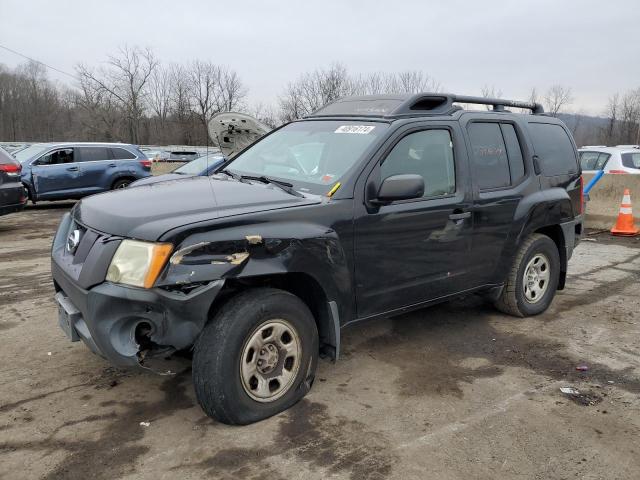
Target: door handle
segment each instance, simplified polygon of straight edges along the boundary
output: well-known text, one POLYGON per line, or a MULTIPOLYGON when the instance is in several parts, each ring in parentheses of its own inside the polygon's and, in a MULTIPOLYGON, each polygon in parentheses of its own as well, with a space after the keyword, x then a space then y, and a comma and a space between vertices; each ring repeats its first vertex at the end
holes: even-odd
POLYGON ((78 167, 67 167, 67 170, 70 171, 78 171, 78 167))
POLYGON ((460 213, 453 213, 449 215, 449 219, 455 221, 463 220, 471 217, 471 212, 464 212, 460 213))
POLYGON ((108 163, 108 167, 114 167, 118 166, 114 163, 110 163, 109 165, 108 163))

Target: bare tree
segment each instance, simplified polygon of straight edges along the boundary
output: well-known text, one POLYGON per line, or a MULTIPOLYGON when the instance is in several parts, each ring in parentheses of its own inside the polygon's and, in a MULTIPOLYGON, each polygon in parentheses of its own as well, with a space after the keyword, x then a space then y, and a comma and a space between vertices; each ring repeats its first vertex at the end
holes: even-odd
POLYGON ((619 129, 619 134, 618 141, 625 144, 632 143, 638 143, 640 134, 640 88, 625 93, 622 97, 620 102, 619 129))
POLYGON ((412 93, 433 92, 437 92, 441 91, 441 84, 423 71, 405 71, 392 75, 387 75, 386 93, 412 93))
POLYGON ((170 108, 173 121, 174 131, 171 141, 176 143, 191 144, 194 140, 193 130, 191 126, 194 115, 192 110, 189 80, 187 71, 184 66, 178 64, 174 64, 169 67, 170 87, 171 91, 170 108))
POLYGON ((343 65, 336 63, 325 69, 321 69, 301 75, 296 81, 290 82, 279 100, 282 121, 289 121, 309 114, 327 104, 344 96, 353 95, 371 95, 375 94, 437 92, 441 90, 441 85, 434 79, 426 73, 421 71, 407 71, 396 73, 375 72, 370 74, 353 76, 349 74, 343 65))
POLYGON ((168 116, 170 112, 171 104, 171 74, 170 70, 162 65, 158 65, 151 75, 149 79, 147 103, 156 120, 156 126, 159 131, 160 137, 164 133, 168 116))
POLYGON ((277 128, 280 124, 277 113, 274 108, 270 105, 266 105, 262 103, 257 103, 249 110, 249 114, 256 118, 262 123, 272 129, 277 128))
MULTIPOLYGON (((497 99, 502 98, 503 93, 501 89, 497 88, 493 85, 490 86, 485 84, 481 89, 481 97, 486 98, 497 99)), ((493 106, 487 105, 484 107, 488 110, 491 110, 493 106)))
POLYGON ((609 98, 605 112, 605 115, 608 120, 603 133, 603 137, 605 144, 610 145, 615 144, 615 140, 617 132, 617 128, 619 109, 619 93, 616 93, 609 98))
POLYGON ((64 88, 55 84, 48 79, 43 65, 36 62, 28 62, 11 70, 0 64, 0 138, 7 140, 33 140, 48 141, 65 137, 72 130, 71 125, 74 121, 65 110, 74 106, 63 102, 64 88))
POLYGON ((571 104, 573 100, 571 88, 556 84, 549 88, 545 94, 544 99, 547 111, 552 115, 555 116, 565 107, 571 104))
POLYGON ((144 112, 148 82, 158 63, 151 49, 141 49, 137 47, 124 46, 119 49, 117 56, 109 56, 105 66, 96 71, 82 64, 78 65, 76 69, 82 82, 93 84, 95 89, 105 92, 115 100, 126 115, 128 130, 128 136, 131 142, 140 143, 140 121, 144 112))
POLYGON ((352 81, 348 76, 346 69, 343 65, 337 63, 332 65, 327 69, 321 69, 301 75, 297 80, 288 84, 284 93, 280 98, 281 121, 286 122, 309 114, 327 104, 354 92, 354 86, 352 81))
POLYGON ((83 114, 80 118, 83 123, 87 135, 92 139, 102 139, 109 142, 118 136, 119 124, 121 117, 120 111, 112 94, 93 81, 87 76, 80 76, 79 81, 79 85, 81 93, 76 100, 78 106, 83 114))
POLYGON ((236 72, 222 67, 219 87, 220 93, 217 98, 217 104, 216 106, 219 112, 232 111, 242 108, 244 99, 246 97, 247 91, 236 72))
POLYGON ((203 128, 204 136, 207 141, 207 126, 212 117, 219 112, 234 110, 238 107, 245 96, 246 92, 236 72, 209 62, 193 61, 187 72, 189 94, 195 113, 203 128))

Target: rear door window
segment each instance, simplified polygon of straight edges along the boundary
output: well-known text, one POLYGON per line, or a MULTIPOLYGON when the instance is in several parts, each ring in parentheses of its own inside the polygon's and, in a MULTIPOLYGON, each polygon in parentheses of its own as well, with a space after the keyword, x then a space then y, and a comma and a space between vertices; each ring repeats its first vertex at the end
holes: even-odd
POLYGON ((559 125, 554 124, 536 123, 530 122, 529 128, 534 149, 536 155, 543 175, 548 176, 566 175, 572 173, 578 173, 575 151, 572 143, 566 131, 559 125))
POLYGON ((78 159, 84 162, 101 161, 108 160, 109 156, 108 149, 104 147, 79 147, 78 149, 80 158, 78 159))
POLYGON ((606 165, 611 155, 609 154, 604 153, 600 153, 598 157, 598 159, 595 166, 597 171, 598 170, 603 170, 606 165))
POLYGON ((131 159, 135 159, 136 157, 134 154, 123 148, 110 148, 112 158, 118 160, 131 159))
POLYGON ((580 152, 580 162, 582 170, 597 170, 596 164, 597 165, 600 154, 599 152, 580 152))
POLYGON ((475 178, 478 186, 481 190, 508 187, 511 183, 510 173, 506 146, 501 132, 500 123, 475 122, 470 124, 468 131, 472 149, 472 158, 475 178))

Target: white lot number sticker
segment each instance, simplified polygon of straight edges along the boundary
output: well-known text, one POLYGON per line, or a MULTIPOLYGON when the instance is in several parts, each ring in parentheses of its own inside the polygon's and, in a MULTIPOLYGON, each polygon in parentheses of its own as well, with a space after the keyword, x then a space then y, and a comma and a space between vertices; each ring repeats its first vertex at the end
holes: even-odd
POLYGON ((339 133, 362 134, 367 134, 371 132, 376 126, 358 125, 344 125, 337 128, 334 133, 339 133))

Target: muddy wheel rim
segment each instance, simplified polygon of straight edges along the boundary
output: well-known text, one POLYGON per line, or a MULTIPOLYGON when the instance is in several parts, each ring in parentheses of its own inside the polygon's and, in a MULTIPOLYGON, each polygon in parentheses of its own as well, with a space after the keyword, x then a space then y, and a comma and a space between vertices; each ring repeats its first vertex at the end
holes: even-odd
POLYGON ((250 334, 245 342, 240 360, 240 374, 244 391, 253 399, 259 402, 272 402, 283 396, 291 388, 300 367, 302 348, 298 333, 290 323, 282 319, 272 319, 261 324, 250 334))
POLYGON ((542 299, 548 288, 550 277, 550 263, 548 259, 545 255, 538 253, 531 258, 525 269, 523 277, 523 283, 524 295, 527 302, 532 303, 536 303, 542 299))

